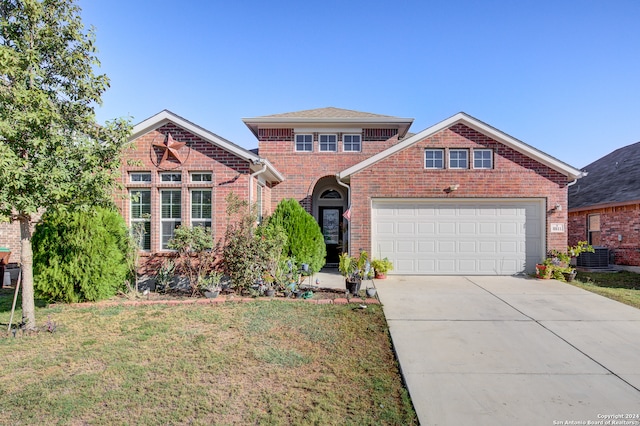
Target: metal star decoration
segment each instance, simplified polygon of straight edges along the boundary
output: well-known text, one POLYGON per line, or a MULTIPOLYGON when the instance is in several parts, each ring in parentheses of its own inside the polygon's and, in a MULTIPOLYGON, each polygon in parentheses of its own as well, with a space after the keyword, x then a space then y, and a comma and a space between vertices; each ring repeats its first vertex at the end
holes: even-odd
POLYGON ((168 162, 170 157, 173 157, 178 163, 182 163, 183 159, 178 151, 187 144, 185 143, 176 141, 169 132, 165 137, 164 141, 160 142, 153 142, 153 146, 159 148, 163 150, 163 154, 159 164, 160 167, 164 163, 168 162))

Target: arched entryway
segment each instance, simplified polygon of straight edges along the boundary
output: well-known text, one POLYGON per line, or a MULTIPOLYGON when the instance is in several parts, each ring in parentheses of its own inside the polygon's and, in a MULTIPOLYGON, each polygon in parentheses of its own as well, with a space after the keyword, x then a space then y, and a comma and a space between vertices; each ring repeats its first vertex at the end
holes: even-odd
POLYGON ((348 199, 347 188, 339 185, 336 180, 335 176, 328 176, 320 179, 315 185, 312 198, 313 214, 320 226, 324 237, 327 251, 326 263, 328 267, 337 266, 338 262, 338 257, 342 250, 347 234, 343 214, 347 208, 348 204, 348 199))

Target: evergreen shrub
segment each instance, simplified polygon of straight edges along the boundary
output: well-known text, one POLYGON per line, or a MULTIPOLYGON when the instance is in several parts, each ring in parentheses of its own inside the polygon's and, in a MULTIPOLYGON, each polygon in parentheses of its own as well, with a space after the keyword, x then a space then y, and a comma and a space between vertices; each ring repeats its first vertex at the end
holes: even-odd
POLYGON ((45 214, 42 221, 36 228, 33 239, 34 290, 37 296, 53 301, 69 302, 94 301, 111 297, 122 288, 131 271, 127 257, 130 249, 127 226, 118 212, 104 208, 96 208, 85 212, 72 212, 58 211, 45 214))
POLYGON ((312 215, 311 215, 294 199, 284 199, 278 205, 269 220, 269 226, 279 226, 283 228, 287 236, 287 240, 283 252, 284 257, 295 258, 298 267, 305 262, 313 272, 317 272, 324 266, 326 255, 326 248, 320 227, 312 215))

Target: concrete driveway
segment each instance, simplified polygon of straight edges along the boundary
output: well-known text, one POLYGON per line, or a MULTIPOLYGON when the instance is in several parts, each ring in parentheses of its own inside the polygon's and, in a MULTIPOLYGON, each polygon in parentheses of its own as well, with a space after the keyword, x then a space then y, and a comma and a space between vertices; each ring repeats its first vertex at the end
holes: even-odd
POLYGON ((391 276, 386 280, 375 280, 403 374, 422 425, 489 425, 640 424, 640 310, 622 304, 558 281, 508 277, 425 277, 391 276), (607 420, 630 422, 615 423, 607 420))

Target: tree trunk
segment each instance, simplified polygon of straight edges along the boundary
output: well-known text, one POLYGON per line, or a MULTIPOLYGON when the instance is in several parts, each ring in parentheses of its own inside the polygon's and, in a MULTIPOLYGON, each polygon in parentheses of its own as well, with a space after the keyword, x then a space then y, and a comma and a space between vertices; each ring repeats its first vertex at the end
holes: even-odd
POLYGON ((19 219, 21 234, 21 256, 20 254, 22 285, 22 315, 23 321, 27 330, 36 330, 35 309, 34 297, 33 276, 33 269, 32 265, 33 261, 31 224, 29 216, 21 216, 19 219))

